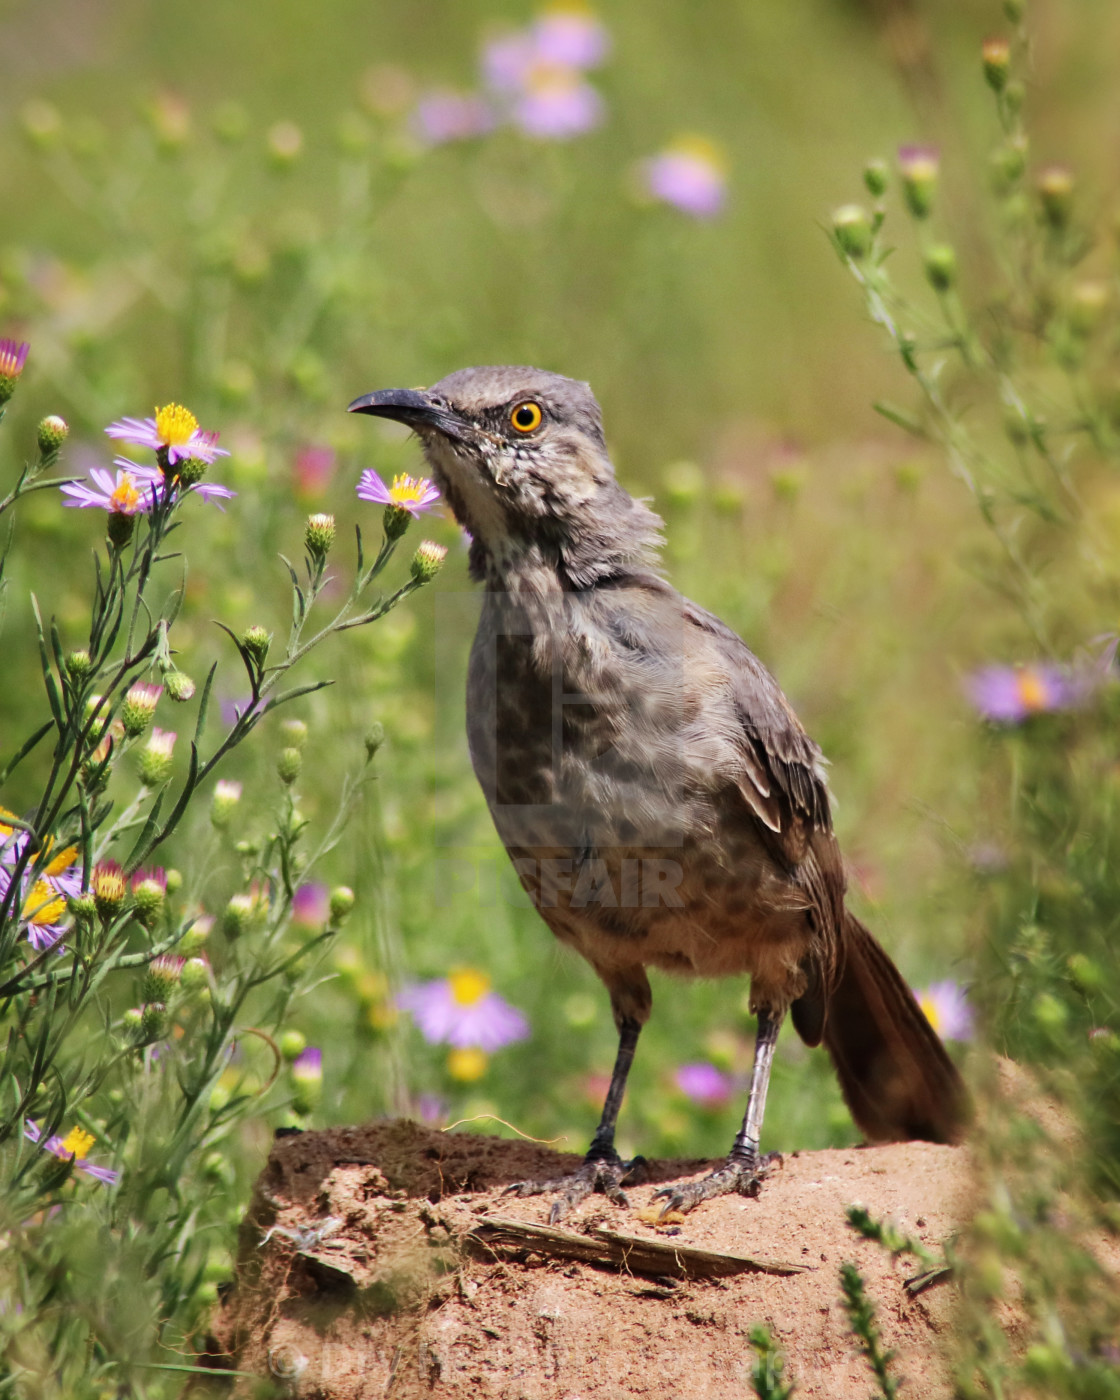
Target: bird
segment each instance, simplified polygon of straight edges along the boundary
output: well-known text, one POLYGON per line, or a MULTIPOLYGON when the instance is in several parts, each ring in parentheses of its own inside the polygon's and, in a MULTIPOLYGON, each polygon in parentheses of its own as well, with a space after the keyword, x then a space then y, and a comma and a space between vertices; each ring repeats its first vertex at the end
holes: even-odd
POLYGON ((866 926, 845 906, 846 870, 834 832, 824 759, 772 675, 731 627, 672 588, 659 566, 662 520, 618 482, 606 444, 600 407, 588 383, 527 366, 482 366, 456 370, 428 389, 382 389, 354 399, 348 410, 398 421, 415 431, 433 479, 469 538, 469 575, 482 586, 482 604, 468 669, 465 718, 472 765, 519 880, 554 937, 588 961, 606 987, 620 1041, 602 1115, 582 1165, 568 1176, 513 1184, 516 1195, 550 1194, 553 1223, 596 1191, 625 1207, 625 1185, 642 1179, 644 1160, 622 1161, 615 1146, 617 1119, 641 1031, 653 1008, 648 969, 688 978, 750 977, 750 1009, 758 1024, 745 1116, 726 1160, 705 1176, 662 1188, 662 1216, 729 1193, 754 1195, 780 1155, 761 1153, 760 1140, 771 1067, 780 1028, 787 1016, 806 1045, 827 1047, 853 1119, 869 1141, 959 1141, 968 1120, 968 1097, 959 1073, 900 972, 866 926))

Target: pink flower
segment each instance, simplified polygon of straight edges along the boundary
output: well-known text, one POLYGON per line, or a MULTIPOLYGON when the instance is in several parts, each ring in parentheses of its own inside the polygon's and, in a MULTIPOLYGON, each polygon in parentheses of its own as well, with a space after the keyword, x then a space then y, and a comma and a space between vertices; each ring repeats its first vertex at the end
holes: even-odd
POLYGON ((950 978, 931 984, 926 988, 915 992, 916 999, 933 1028, 944 1039, 963 1041, 972 1040, 974 1032, 974 1017, 963 987, 950 978))
POLYGON ((593 68, 603 63, 610 51, 610 37, 604 25, 589 9, 575 5, 555 5, 545 10, 534 23, 531 30, 533 44, 539 61, 581 69, 593 68))
POLYGON ((683 138, 645 162, 643 167, 645 182, 649 193, 656 199, 669 204, 696 218, 707 219, 716 216, 723 207, 726 191, 726 176, 721 158, 713 146, 702 138, 683 138))
POLYGON ((449 89, 433 89, 421 96, 414 113, 412 122, 415 133, 425 145, 432 146, 479 137, 491 131, 495 124, 494 114, 487 102, 478 94, 457 92, 449 89))
POLYGON ((489 978, 471 969, 459 969, 446 978, 406 988, 396 998, 396 1006, 412 1013, 423 1036, 430 1043, 447 1043, 458 1048, 475 1048, 490 1052, 527 1037, 529 1031, 527 1019, 515 1008, 489 989, 489 978))
POLYGON ((545 140, 564 140, 583 134, 601 124, 605 111, 604 103, 598 92, 572 69, 543 67, 536 71, 512 107, 513 120, 528 135, 545 140))
POLYGON ((312 883, 299 886, 294 895, 292 903, 292 916, 295 922, 307 927, 321 927, 326 923, 329 912, 329 891, 327 885, 320 883, 312 883))
POLYGON ((707 1108, 717 1107, 726 1102, 732 1091, 731 1080, 710 1063, 702 1062, 683 1065, 677 1070, 674 1077, 677 1088, 691 1100, 707 1108))
POLYGON ((983 717, 995 722, 1018 724, 1033 714, 1053 712, 1071 707, 1078 699, 1077 689, 1061 669, 1051 663, 1032 663, 1021 667, 997 666, 984 667, 969 678, 967 686, 972 702, 983 717))

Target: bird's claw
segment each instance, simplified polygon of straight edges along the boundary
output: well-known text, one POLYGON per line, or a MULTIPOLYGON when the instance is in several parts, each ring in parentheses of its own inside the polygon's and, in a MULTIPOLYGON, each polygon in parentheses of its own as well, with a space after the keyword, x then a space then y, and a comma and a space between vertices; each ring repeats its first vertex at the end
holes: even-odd
POLYGON ((603 1192, 614 1205, 627 1208, 630 1202, 622 1188, 623 1181, 633 1184, 645 1178, 646 1159, 639 1156, 626 1163, 617 1154, 587 1158, 577 1171, 568 1176, 541 1181, 524 1181, 511 1183, 502 1194, 523 1197, 555 1193, 559 1199, 554 1200, 549 1210, 549 1224, 556 1225, 569 1210, 573 1209, 595 1191, 603 1192))
POLYGON ((763 1156, 739 1160, 731 1158, 708 1176, 696 1181, 662 1188, 653 1194, 651 1200, 666 1199, 658 1219, 663 1220, 672 1212, 688 1213, 703 1201, 727 1194, 736 1193, 750 1197, 758 1196, 763 1179, 775 1168, 783 1164, 781 1153, 773 1152, 763 1156))

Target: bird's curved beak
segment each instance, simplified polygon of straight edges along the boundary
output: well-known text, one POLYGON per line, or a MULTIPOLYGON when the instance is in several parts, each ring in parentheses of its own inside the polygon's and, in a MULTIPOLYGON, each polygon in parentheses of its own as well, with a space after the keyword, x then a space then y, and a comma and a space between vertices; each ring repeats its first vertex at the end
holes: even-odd
POLYGON ((385 417, 404 423, 415 430, 434 430, 452 438, 464 440, 473 435, 472 425, 444 403, 432 400, 425 390, 405 389, 388 389, 369 393, 358 398, 349 404, 348 411, 385 417))

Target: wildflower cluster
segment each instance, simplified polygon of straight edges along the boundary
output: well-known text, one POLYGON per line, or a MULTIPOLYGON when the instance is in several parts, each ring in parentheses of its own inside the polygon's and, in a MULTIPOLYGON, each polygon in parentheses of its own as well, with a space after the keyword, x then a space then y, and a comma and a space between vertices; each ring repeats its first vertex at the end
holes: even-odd
MULTIPOLYGON (((61 1311, 67 1332, 48 1348, 65 1376, 106 1343, 78 1271, 66 1270, 62 1294, 53 1262, 66 1232, 88 1230, 118 1263, 140 1238, 164 1264, 134 1268, 140 1287, 160 1290, 151 1316, 177 1317, 181 1335, 200 1304, 197 1226, 211 1231, 224 1220, 222 1175, 205 1167, 215 1150, 251 1113, 314 1112, 323 1079, 320 1052, 306 1045, 292 1058, 285 1086, 259 1064, 297 996, 356 902, 348 886, 329 889, 309 922, 306 899, 315 866, 335 846, 369 776, 374 748, 344 784, 337 813, 320 840, 312 840, 295 792, 311 730, 302 720, 268 720, 274 711, 326 684, 289 685, 288 673, 326 639, 381 618, 437 573, 443 548, 425 541, 395 592, 371 600, 366 593, 387 567, 406 528, 438 495, 428 482, 410 494, 372 562, 365 561, 360 530, 355 581, 334 612, 312 632, 309 625, 326 587, 334 519, 321 513, 308 522, 303 577, 292 568, 292 620, 286 638, 258 626, 230 635, 250 693, 214 736, 211 700, 218 663, 200 687, 178 666, 173 638, 182 592, 174 580, 164 594, 168 536, 191 520, 182 510, 191 495, 220 507, 236 498, 233 490, 204 476, 228 452, 183 404, 169 403, 146 419, 124 418, 109 425, 108 436, 153 453, 149 464, 122 457, 80 479, 46 477, 68 436, 60 418, 45 418, 37 430, 38 454, 0 503, 3 514, 32 491, 57 490, 56 503, 105 514, 107 546, 97 557, 87 620, 45 618, 33 602, 43 693, 43 722, 13 748, 0 777, 9 806, 0 807, 0 999, 16 1030, 0 1049, 0 1228, 20 1266, 0 1266, 0 1287, 33 1326, 61 1311), (276 769, 281 780, 268 830, 252 841, 238 829, 242 783, 215 772, 264 721, 277 725, 276 769), (221 905, 211 888, 223 881, 224 858, 242 858, 243 882, 221 905), (161 860, 184 834, 185 876, 161 860), (55 1211, 81 1192, 83 1214, 55 1211), (118 1204, 97 1202, 123 1182, 118 1204), (168 727, 169 710, 180 712, 188 722, 168 727)), ((0 390, 9 401, 33 360, 27 344, 0 340, 0 390)), ((395 511, 403 490, 385 487, 383 502, 395 511)), ((145 1355, 161 1345, 154 1332, 136 1344, 145 1355)))

